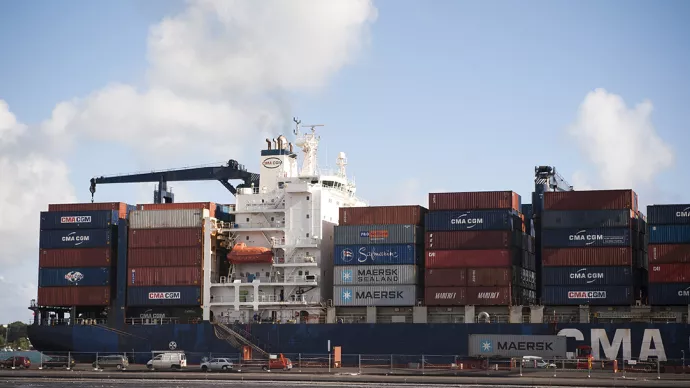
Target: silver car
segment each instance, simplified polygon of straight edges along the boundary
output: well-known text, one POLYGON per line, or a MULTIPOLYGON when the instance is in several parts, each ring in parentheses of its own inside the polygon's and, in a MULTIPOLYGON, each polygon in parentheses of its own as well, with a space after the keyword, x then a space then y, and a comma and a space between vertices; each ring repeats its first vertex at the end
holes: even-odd
POLYGON ((202 363, 201 366, 202 371, 232 371, 234 367, 233 363, 230 359, 224 358, 213 358, 209 360, 202 363))

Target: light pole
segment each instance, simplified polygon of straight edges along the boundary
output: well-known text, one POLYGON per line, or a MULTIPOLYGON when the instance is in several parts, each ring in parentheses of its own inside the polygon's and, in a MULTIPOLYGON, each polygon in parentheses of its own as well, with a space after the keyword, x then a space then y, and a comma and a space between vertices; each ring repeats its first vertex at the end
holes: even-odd
POLYGON ((5 339, 4 346, 7 347, 9 329, 9 325, 7 324, 2 324, 3 328, 5 328, 5 339))

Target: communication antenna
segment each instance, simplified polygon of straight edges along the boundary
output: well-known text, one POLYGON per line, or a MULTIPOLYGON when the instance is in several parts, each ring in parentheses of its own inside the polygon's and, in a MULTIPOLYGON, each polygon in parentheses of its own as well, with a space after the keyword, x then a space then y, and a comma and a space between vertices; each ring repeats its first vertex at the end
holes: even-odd
POLYGON ((295 122, 295 128, 293 131, 294 135, 299 136, 299 127, 302 121, 295 117, 293 117, 293 122, 295 122))

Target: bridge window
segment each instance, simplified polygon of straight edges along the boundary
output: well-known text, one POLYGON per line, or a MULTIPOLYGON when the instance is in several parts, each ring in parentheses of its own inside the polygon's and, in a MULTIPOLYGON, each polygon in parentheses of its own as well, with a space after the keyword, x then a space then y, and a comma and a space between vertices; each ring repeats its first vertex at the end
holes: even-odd
POLYGON ((308 238, 309 237, 309 233, 306 233, 306 237, 308 238))
POLYGON ((309 201, 310 199, 309 195, 308 197, 307 195, 306 200, 309 201))
POLYGON ((309 219, 310 218, 309 214, 306 214, 306 218, 309 219))
POLYGON ((249 237, 247 234, 246 239, 248 241, 249 241, 249 237))
POLYGON ((301 276, 303 275, 303 271, 301 269, 299 272, 298 270, 298 275, 301 276))

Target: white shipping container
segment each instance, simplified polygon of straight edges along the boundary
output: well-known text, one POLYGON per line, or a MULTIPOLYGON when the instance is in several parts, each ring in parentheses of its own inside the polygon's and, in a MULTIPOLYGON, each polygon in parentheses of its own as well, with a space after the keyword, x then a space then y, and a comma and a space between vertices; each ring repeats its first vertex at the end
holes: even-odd
POLYGON ((414 285, 391 285, 387 286, 334 286, 334 306, 413 306, 416 304, 417 296, 420 295, 418 286, 414 285))
POLYGON ((417 277, 417 266, 413 265, 359 265, 355 266, 334 266, 334 285, 413 285, 418 284, 417 277))
POLYGON ((148 229, 171 228, 202 228, 204 217, 209 217, 210 214, 208 209, 178 209, 174 210, 135 210, 129 213, 129 225, 130 229, 148 229))

